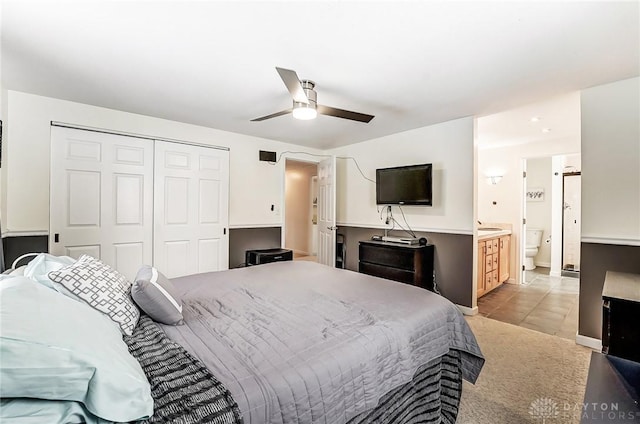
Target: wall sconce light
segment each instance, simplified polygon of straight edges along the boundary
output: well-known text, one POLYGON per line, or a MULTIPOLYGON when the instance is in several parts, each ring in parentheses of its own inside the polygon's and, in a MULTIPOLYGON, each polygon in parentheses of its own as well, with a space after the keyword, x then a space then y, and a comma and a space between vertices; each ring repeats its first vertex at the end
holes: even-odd
POLYGON ((502 175, 495 175, 487 177, 488 182, 493 185, 495 185, 499 183, 503 177, 502 175))

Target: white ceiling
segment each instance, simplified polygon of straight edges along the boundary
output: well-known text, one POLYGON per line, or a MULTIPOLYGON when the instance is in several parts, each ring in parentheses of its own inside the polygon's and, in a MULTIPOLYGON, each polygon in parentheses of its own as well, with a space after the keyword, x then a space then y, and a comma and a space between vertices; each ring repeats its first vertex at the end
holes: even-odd
POLYGON ((578 141, 581 133, 580 93, 576 91, 551 98, 543 101, 525 105, 494 114, 477 118, 477 143, 479 148, 492 148, 522 144, 541 141, 571 138, 578 141))
POLYGON ((603 83, 636 76, 640 73, 639 1, 621 2, 467 2, 433 1, 429 2, 245 1, 64 1, 2 0, 2 82, 6 88, 320 148, 349 144, 465 116, 483 116, 603 83), (290 114, 259 123, 248 120, 291 107, 291 99, 274 66, 297 70, 299 76, 317 82, 318 103, 377 116, 368 124, 321 116, 313 121, 295 121, 290 114))

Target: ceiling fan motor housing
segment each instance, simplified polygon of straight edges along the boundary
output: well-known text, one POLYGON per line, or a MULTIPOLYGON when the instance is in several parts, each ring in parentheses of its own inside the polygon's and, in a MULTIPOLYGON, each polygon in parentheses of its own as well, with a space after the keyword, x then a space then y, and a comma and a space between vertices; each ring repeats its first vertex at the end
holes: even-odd
POLYGON ((313 81, 307 80, 302 80, 301 85, 307 98, 309 103, 307 104, 300 102, 293 101, 293 105, 294 109, 297 108, 305 108, 316 109, 317 103, 317 94, 315 90, 314 91, 315 84, 313 81))

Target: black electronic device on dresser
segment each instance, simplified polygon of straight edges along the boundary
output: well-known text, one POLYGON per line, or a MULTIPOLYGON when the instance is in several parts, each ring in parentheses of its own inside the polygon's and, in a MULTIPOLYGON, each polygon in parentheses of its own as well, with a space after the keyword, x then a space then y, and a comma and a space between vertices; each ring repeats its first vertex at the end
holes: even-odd
POLYGON ((410 284, 433 291, 434 287, 433 281, 434 261, 434 246, 429 244, 423 245, 412 245, 379 241, 359 241, 359 272, 392 280, 410 284))
POLYGON ((291 261, 293 258, 292 250, 277 248, 273 248, 271 249, 261 249, 247 250, 245 254, 245 261, 247 266, 257 265, 274 262, 283 261, 291 261))

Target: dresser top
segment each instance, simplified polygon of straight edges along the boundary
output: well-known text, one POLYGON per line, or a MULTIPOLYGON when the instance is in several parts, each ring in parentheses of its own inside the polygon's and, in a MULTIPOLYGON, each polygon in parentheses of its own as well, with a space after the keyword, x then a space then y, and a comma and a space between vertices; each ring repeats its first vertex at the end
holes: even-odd
POLYGON ((636 274, 608 271, 606 273, 602 294, 603 297, 612 298, 640 302, 640 274, 636 274))
POLYGON ((409 245, 411 244, 398 243, 382 241, 372 240, 363 240, 358 243, 365 244, 374 245, 383 247, 403 249, 420 249, 434 246, 431 244, 423 245, 417 244, 409 245))

